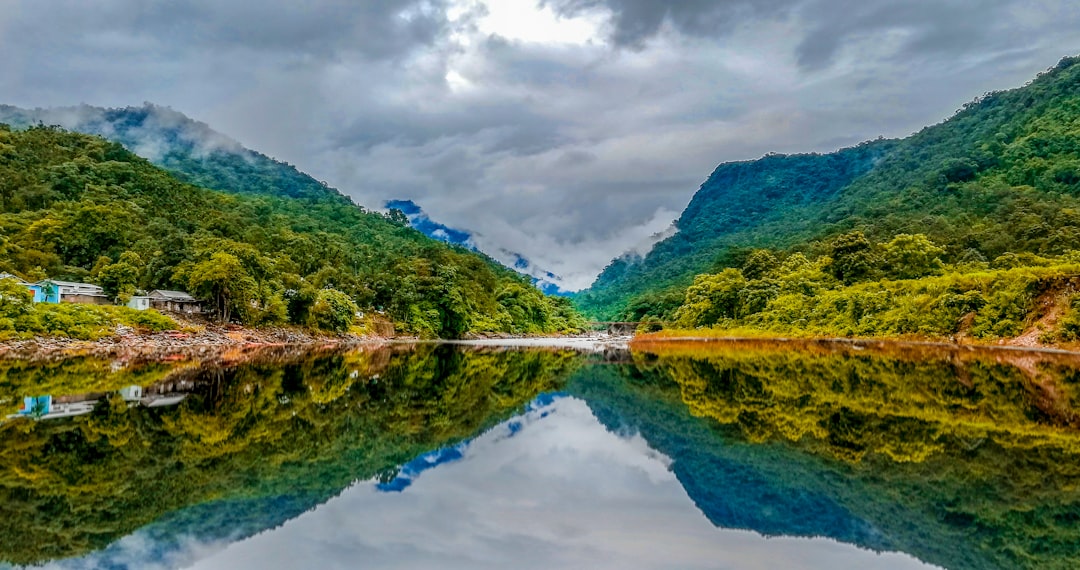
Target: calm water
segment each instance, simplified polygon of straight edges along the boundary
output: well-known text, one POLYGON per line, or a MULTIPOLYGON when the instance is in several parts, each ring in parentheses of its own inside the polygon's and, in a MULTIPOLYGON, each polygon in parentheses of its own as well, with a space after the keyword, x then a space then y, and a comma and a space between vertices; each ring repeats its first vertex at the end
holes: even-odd
POLYGON ((346 568, 819 569, 858 568, 1039 569, 1080 567, 1080 363, 1061 356, 900 348, 866 349, 746 343, 735 345, 671 345, 632 352, 584 353, 561 349, 510 349, 430 345, 343 353, 235 355, 209 363, 183 359, 158 364, 87 359, 35 364, 0 360, 0 545, 4 564, 70 568, 207 569, 346 568))

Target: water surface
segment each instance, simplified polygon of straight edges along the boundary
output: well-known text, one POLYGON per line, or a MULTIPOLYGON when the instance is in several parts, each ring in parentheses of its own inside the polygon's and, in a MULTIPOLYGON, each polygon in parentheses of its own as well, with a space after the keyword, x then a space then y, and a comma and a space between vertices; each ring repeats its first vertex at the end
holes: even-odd
POLYGON ((63 568, 851 568, 1075 568, 1080 560, 1080 434, 1076 412, 1077 364, 1070 357, 1006 352, 753 343, 662 345, 605 353, 559 349, 420 345, 348 352, 289 353, 153 363, 75 359, 49 363, 0 362, 0 492, 0 557, 7 563, 63 568))

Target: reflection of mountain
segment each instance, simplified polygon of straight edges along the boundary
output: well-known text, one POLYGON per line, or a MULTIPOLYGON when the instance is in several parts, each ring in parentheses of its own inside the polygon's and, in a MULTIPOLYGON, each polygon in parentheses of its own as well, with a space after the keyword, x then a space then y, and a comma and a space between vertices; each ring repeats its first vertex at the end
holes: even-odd
POLYGON ((868 523, 852 514, 827 493, 780 480, 757 468, 743 457, 746 449, 737 449, 738 438, 724 430, 693 417, 681 400, 676 386, 652 375, 642 375, 632 367, 597 367, 582 369, 574 378, 569 388, 574 395, 585 399, 598 419, 613 431, 639 431, 650 446, 673 459, 672 469, 687 492, 710 521, 719 527, 747 529, 774 536, 824 536, 878 550, 891 548, 891 544, 868 523))
MULTIPOLYGON (((450 227, 430 219, 420 206, 411 200, 390 200, 385 203, 385 208, 399 210, 409 219, 410 226, 430 237, 448 243, 464 247, 474 251, 480 251, 470 232, 450 227)), ((534 284, 546 294, 553 295, 568 295, 569 293, 561 288, 562 277, 537 266, 521 255, 503 248, 498 248, 493 251, 483 251, 501 264, 531 278, 534 284)))
MULTIPOLYGON (((254 363, 223 369, 205 369, 192 376, 197 387, 178 407, 130 407, 120 398, 105 399, 88 415, 45 422, 15 420, 0 426, 0 558, 20 565, 92 554, 105 568, 117 567, 134 540, 153 539, 139 548, 155 550, 165 559, 177 554, 183 536, 238 539, 275 526, 331 498, 356 481, 378 477, 385 481, 403 464, 435 448, 450 447, 503 420, 542 392, 554 390, 580 361, 579 354, 565 351, 518 352, 459 349, 447 346, 422 346, 413 351, 371 350, 351 353, 295 357, 284 362, 254 363), (137 531, 139 535, 124 543, 116 540, 137 531)), ((95 386, 102 380, 88 373, 84 383, 95 386)), ((71 561, 79 568, 91 561, 71 561)))
POLYGON ((660 355, 636 355, 642 368, 590 369, 579 372, 567 389, 588 401, 598 417, 612 429, 640 431, 650 445, 673 459, 673 469, 694 502, 713 523, 771 534, 822 535, 874 549, 899 550, 950 570, 1080 568, 1080 500, 1073 491, 1080 482, 1080 472, 1075 467, 1080 449, 1080 433, 1075 430, 1073 363, 1059 369, 1059 362, 1025 355, 1012 366, 1007 355, 973 356, 969 353, 886 355, 853 351, 798 351, 789 346, 759 348, 743 347, 662 351, 660 355))

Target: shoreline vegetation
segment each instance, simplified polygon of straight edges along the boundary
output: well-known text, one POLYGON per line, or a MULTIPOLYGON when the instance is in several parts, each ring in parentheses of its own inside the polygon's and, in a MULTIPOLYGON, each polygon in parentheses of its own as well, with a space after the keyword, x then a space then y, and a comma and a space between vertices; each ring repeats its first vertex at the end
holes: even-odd
MULTIPOLYGON (((18 281, 33 284, 48 279, 97 285, 109 301, 124 306, 138 291, 184 291, 204 303, 204 309, 222 323, 236 323, 248 328, 293 327, 345 334, 370 319, 392 323, 397 332, 425 338, 459 338, 478 333, 536 334, 579 330, 585 322, 568 299, 543 295, 526 277, 477 252, 436 241, 411 228, 400 210, 384 214, 366 210, 332 189, 309 179, 308 190, 296 195, 288 179, 275 176, 249 180, 254 187, 237 188, 230 180, 254 165, 237 156, 216 167, 205 188, 186 183, 112 141, 42 125, 19 130, 0 123, 0 272, 15 278, 0 280, 0 341, 46 335, 94 340, 121 326, 158 331, 171 328, 167 322, 139 322, 146 317, 120 309, 74 305, 38 306, 18 281)), ((267 173, 282 165, 276 163, 259 167, 267 173)))

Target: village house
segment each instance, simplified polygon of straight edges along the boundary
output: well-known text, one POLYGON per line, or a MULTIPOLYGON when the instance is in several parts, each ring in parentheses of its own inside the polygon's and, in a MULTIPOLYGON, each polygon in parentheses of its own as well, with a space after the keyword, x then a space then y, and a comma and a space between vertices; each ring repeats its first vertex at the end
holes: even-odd
POLYGON ((126 305, 128 307, 140 311, 149 309, 151 306, 151 298, 147 295, 136 295, 131 297, 126 305))
POLYGON ((0 272, 0 280, 5 279, 10 279, 14 280, 19 284, 25 287, 33 293, 33 297, 32 302, 42 302, 44 295, 41 285, 36 283, 30 283, 17 276, 10 273, 0 272))
POLYGON ((180 313, 195 314, 202 312, 202 303, 186 292, 165 290, 154 290, 148 294, 150 306, 155 309, 161 311, 180 313))
POLYGON ((38 283, 42 291, 42 300, 35 298, 35 302, 55 303, 77 303, 107 305, 112 303, 101 287, 96 285, 47 279, 38 283))

